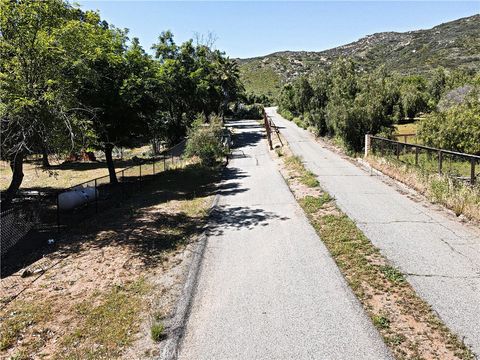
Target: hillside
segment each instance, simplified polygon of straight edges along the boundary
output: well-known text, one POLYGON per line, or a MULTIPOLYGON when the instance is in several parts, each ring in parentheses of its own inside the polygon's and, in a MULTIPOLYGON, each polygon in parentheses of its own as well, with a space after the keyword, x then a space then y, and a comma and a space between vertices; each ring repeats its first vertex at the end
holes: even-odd
POLYGON ((480 13, 472 16, 445 23, 426 30, 411 31, 402 33, 394 32, 384 32, 366 36, 355 42, 320 52, 290 51, 279 52, 264 56, 246 59, 238 59, 242 77, 247 91, 258 94, 277 95, 283 83, 295 77, 316 69, 328 68, 337 57, 351 57, 359 64, 361 68, 367 71, 384 64, 388 70, 394 70, 403 73, 423 73, 439 66, 452 69, 462 67, 480 70, 480 13))

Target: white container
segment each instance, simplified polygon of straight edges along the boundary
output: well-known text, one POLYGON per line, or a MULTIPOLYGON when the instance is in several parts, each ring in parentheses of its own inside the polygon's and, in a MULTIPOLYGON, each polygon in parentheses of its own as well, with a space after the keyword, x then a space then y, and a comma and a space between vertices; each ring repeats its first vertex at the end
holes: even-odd
POLYGON ((98 197, 98 190, 92 187, 88 187, 84 188, 77 188, 70 191, 64 192, 58 195, 58 205, 61 210, 71 210, 76 208, 91 201, 95 201, 95 194, 96 192, 98 197))

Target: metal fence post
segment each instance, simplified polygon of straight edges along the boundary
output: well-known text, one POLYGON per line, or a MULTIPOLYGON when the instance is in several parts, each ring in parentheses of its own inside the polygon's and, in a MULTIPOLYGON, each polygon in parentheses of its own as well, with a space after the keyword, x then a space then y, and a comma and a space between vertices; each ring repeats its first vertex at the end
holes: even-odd
POLYGON ((396 144, 396 155, 397 159, 399 159, 400 153, 400 144, 398 141, 396 144))
POLYGON ((415 147, 415 165, 418 166, 418 160, 419 152, 419 148, 417 147, 415 147))
POLYGON ((122 182, 124 182, 124 170, 122 170, 122 182))
POLYGON ((155 175, 155 158, 153 161, 153 165, 152 163, 153 167, 153 175, 155 175))
POLYGON ((142 164, 140 164, 139 167, 139 179, 141 182, 142 178, 142 171, 141 173, 142 168, 142 164))
POLYGON ((442 175, 442 169, 443 157, 443 153, 440 149, 438 152, 438 171, 439 175, 442 175))
POLYGON ((163 163, 164 169, 163 169, 165 172, 166 168, 166 157, 164 154, 163 159, 163 163))
POLYGON ((59 234, 60 230, 60 216, 59 199, 59 193, 58 191, 56 195, 57 215, 57 231, 59 234))
POLYGON ((476 178, 475 173, 475 159, 472 158, 471 161, 471 175, 470 173, 471 177, 471 185, 474 185, 475 183, 476 178))
POLYGON ((95 189, 94 187, 95 195, 95 212, 98 213, 98 194, 97 183, 97 179, 95 179, 95 189))

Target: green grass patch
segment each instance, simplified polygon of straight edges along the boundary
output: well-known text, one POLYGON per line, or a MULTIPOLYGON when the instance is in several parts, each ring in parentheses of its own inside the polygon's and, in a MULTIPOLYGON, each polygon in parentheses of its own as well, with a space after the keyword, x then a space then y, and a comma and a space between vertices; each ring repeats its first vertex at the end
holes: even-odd
POLYGON ((307 171, 300 177, 300 181, 305 185, 312 188, 320 186, 319 185, 319 183, 316 177, 312 172, 308 171, 307 171))
POLYGON ((165 332, 164 325, 161 323, 153 323, 150 330, 151 332, 151 337, 154 341, 158 342, 165 338, 165 332))
POLYGON ((51 313, 51 304, 45 303, 39 300, 40 301, 26 301, 18 302, 14 308, 10 310, 8 314, 0 314, 0 352, 11 347, 21 338, 21 334, 30 327, 38 323, 47 319, 51 313))
POLYGON ((63 350, 58 357, 62 359, 84 359, 111 358, 119 356, 122 349, 131 344, 139 326, 141 311, 143 307, 142 296, 147 292, 149 287, 143 278, 125 286, 115 286, 105 294, 98 294, 78 305, 76 310, 81 322, 63 341, 63 350))
POLYGON ((319 186, 319 183, 314 173, 310 171, 306 170, 300 157, 296 156, 288 156, 285 160, 286 167, 293 172, 296 173, 300 182, 305 185, 312 188, 319 186))
POLYGON ((385 265, 380 267, 380 270, 389 281, 396 283, 401 283, 405 281, 405 278, 403 274, 397 269, 389 265, 385 265))
POLYGON ((372 317, 372 320, 374 324, 377 328, 386 329, 388 329, 390 326, 390 321, 387 317, 380 315, 376 315, 372 317))
POLYGON ((308 195, 303 198, 299 200, 300 204, 304 210, 308 213, 314 213, 318 211, 322 208, 323 205, 332 200, 329 194, 325 193, 323 193, 321 197, 317 197, 308 195))

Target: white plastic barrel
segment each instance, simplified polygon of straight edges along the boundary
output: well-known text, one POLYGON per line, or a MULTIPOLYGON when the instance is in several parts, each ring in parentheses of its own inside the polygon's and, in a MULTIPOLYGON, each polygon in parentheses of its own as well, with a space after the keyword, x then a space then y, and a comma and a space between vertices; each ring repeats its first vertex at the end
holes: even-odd
POLYGON ((79 206, 87 203, 91 201, 95 200, 95 191, 98 197, 98 191, 93 187, 87 187, 85 188, 77 188, 70 191, 64 192, 58 195, 58 205, 61 210, 70 210, 74 209, 79 206))

